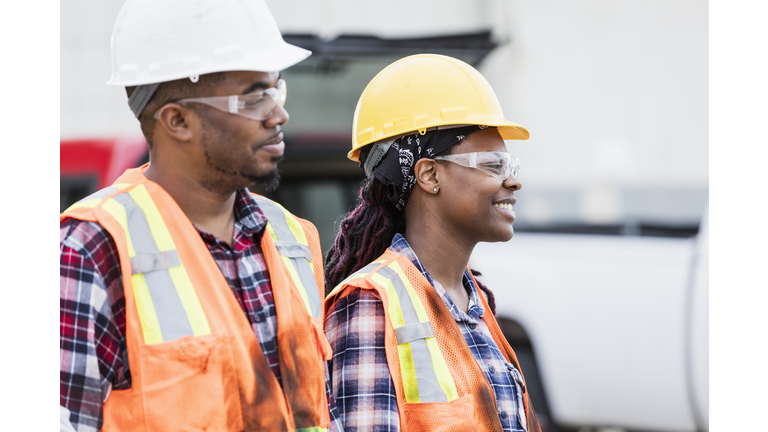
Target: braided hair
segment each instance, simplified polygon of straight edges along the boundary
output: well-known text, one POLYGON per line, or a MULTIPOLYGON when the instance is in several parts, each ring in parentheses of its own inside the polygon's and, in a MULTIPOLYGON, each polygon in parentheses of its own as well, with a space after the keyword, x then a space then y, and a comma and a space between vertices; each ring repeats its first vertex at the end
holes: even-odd
POLYGON ((386 185, 372 177, 364 180, 361 186, 358 205, 350 212, 345 215, 340 225, 339 231, 333 245, 325 257, 326 295, 345 278, 377 258, 385 252, 395 234, 405 232, 405 216, 403 212, 396 209, 395 205, 387 197, 386 185))

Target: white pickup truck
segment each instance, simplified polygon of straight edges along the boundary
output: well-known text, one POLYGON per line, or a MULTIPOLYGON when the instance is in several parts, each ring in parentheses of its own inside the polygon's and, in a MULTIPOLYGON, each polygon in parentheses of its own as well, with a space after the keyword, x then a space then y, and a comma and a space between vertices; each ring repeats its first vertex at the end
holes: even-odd
POLYGON ((697 236, 690 238, 519 233, 509 242, 477 245, 469 265, 483 274, 478 278, 495 293, 498 320, 519 358, 533 401, 545 432, 569 430, 589 431, 606 430, 646 431, 708 431, 708 224, 706 213, 697 236))

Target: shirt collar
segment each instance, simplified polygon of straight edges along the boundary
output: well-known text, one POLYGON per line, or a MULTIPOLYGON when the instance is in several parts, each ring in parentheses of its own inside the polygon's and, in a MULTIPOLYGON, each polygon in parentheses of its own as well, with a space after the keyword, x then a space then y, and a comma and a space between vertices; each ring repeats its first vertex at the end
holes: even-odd
POLYGON ((247 234, 254 234, 260 232, 266 227, 267 219, 252 196, 247 188, 237 190, 236 195, 234 208, 236 220, 236 224, 239 224, 242 231, 247 234))
POLYGON ((432 278, 424 267, 407 241, 400 233, 396 233, 389 248, 389 249, 396 253, 409 259, 414 266, 420 271, 441 297, 453 316, 458 321, 468 321, 472 322, 484 316, 485 311, 478 297, 479 294, 472 280, 471 275, 467 269, 464 270, 463 284, 469 293, 469 298, 468 315, 458 309, 442 287, 432 278))

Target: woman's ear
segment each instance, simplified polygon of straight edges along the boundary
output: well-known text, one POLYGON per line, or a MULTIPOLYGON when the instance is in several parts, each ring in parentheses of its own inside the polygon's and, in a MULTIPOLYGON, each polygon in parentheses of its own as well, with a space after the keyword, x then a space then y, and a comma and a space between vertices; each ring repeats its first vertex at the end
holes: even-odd
POLYGON ((437 160, 425 158, 417 161, 414 167, 414 174, 417 184, 421 189, 430 194, 436 194, 439 190, 439 177, 437 160))
POLYGON ((159 126, 166 134, 179 141, 191 141, 193 134, 190 128, 190 118, 194 112, 178 104, 170 103, 163 106, 160 110, 157 121, 159 126))

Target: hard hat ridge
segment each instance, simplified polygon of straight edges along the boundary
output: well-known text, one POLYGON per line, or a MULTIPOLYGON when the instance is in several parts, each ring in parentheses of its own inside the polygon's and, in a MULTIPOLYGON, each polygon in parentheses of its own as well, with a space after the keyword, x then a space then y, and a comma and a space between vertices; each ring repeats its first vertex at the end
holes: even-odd
POLYGON ((122 86, 143 86, 211 73, 230 71, 278 72, 307 58, 312 52, 285 42, 271 13, 263 0, 128 0, 123 6, 113 28, 112 41, 112 76, 107 84, 122 86))
POLYGON ((529 133, 524 127, 505 119, 497 97, 487 80, 474 68, 465 62, 448 56, 433 54, 420 54, 403 58, 391 64, 378 73, 368 84, 361 95, 355 110, 353 121, 353 148, 348 154, 349 159, 359 162, 359 149, 372 143, 418 131, 422 134, 428 130, 439 129, 451 126, 466 125, 492 126, 497 128, 503 139, 528 139, 529 133))

